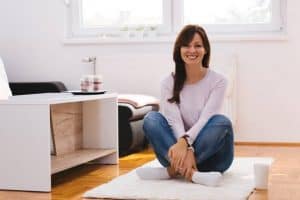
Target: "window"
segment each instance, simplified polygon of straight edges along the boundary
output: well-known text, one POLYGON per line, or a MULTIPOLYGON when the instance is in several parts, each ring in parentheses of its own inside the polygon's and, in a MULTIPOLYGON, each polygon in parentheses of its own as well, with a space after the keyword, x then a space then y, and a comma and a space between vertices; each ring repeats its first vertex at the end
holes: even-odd
POLYGON ((247 32, 276 31, 280 31, 282 27, 280 8, 280 0, 225 0, 227 1, 213 0, 208 1, 206 0, 184 0, 184 9, 183 13, 184 17, 184 24, 194 23, 197 24, 201 24, 206 27, 209 31, 214 32, 224 32, 228 33, 237 32, 247 32))
POLYGON ((84 28, 115 27, 126 26, 135 26, 147 24, 152 25, 158 25, 163 23, 162 10, 162 1, 160 0, 145 1, 137 0, 111 0, 107 2, 107 0, 81 0, 81 6, 82 10, 81 15, 82 19, 81 24, 84 28))
POLYGON ((68 35, 72 37, 81 36, 96 36, 103 35, 114 37, 120 36, 122 32, 147 31, 154 29, 158 35, 172 35, 182 28, 183 25, 192 23, 204 26, 208 32, 225 34, 232 33, 238 34, 249 33, 281 32, 283 28, 284 0, 189 0, 96 0, 70 0, 68 19, 69 24, 68 35))
POLYGON ((121 31, 134 30, 138 31, 152 28, 165 32, 170 32, 170 0, 108 0, 73 0, 69 9, 73 12, 69 16, 72 30, 71 33, 73 36, 88 35, 109 34, 112 36, 117 35, 121 31))

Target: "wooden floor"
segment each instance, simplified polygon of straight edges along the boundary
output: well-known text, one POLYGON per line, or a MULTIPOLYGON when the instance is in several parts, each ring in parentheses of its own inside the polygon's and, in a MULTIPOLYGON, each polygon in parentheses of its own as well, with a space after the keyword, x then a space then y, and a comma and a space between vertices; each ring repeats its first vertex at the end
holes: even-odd
MULTIPOLYGON (((57 174, 52 177, 52 193, 17 192, 5 191, 0 191, 0 200, 53 200, 75 200, 82 199, 81 195, 86 191, 101 184, 105 183, 122 174, 126 173, 142 164, 154 159, 154 156, 151 150, 146 150, 146 151, 121 158, 119 165, 96 165, 86 164, 57 174)), ((272 166, 269 182, 269 187, 268 191, 256 191, 250 196, 250 200, 272 199, 277 200, 300 200, 300 146, 273 146, 259 145, 255 146, 243 145, 236 145, 235 152, 235 156, 269 156, 273 157, 275 161, 272 166)))

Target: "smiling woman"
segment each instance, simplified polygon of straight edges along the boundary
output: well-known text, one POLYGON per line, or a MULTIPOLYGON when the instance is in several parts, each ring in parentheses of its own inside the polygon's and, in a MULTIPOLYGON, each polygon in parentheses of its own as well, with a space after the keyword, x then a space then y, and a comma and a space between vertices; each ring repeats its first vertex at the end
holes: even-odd
POLYGON ((233 160, 233 130, 231 121, 225 116, 221 114, 221 110, 228 84, 228 80, 221 74, 209 68, 210 52, 210 46, 208 38, 204 29, 197 25, 186 25, 180 32, 174 44, 173 57, 175 64, 175 72, 167 76, 161 83, 161 112, 150 112, 145 116, 143 128, 146 136, 151 144, 158 159, 163 168, 145 168, 136 170, 138 175, 141 179, 164 179, 175 178, 179 175, 194 183, 212 186, 217 186, 220 182, 222 178, 221 174, 229 168, 233 160))

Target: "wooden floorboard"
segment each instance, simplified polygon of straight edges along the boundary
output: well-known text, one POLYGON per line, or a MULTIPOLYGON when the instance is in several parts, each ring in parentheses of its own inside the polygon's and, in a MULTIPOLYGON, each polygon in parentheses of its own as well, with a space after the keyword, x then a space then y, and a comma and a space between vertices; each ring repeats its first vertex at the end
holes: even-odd
MULTIPOLYGON (((145 151, 121 158, 119 165, 105 165, 85 164, 59 173, 52 176, 52 193, 23 192, 11 191, 0 191, 0 200, 51 200, 79 200, 84 192, 99 185, 107 182, 118 176, 128 172, 133 169, 155 158, 151 150, 147 150, 145 151)), ((236 145, 235 152, 235 156, 271 156, 275 160, 272 166, 269 182, 269 187, 268 191, 256 191, 250 196, 249 200, 262 200, 266 199, 283 200, 300 200, 300 146, 282 146, 242 145, 236 145)))

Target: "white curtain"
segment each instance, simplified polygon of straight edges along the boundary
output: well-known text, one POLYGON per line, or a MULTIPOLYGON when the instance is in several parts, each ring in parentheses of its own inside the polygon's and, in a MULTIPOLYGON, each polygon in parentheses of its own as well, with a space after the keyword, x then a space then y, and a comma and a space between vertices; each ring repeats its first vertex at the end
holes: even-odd
POLYGON ((8 97, 12 95, 11 91, 9 87, 7 76, 5 70, 4 65, 0 56, 0 100, 4 99, 8 99, 8 97))

